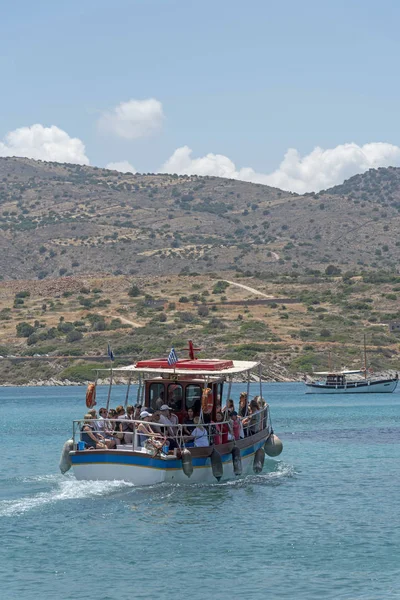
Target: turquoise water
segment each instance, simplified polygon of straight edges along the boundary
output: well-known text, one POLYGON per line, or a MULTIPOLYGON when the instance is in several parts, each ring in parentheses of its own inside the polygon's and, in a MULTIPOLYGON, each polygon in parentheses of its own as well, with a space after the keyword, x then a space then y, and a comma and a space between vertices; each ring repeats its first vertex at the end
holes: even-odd
MULTIPOLYGON (((57 468, 63 442, 70 436, 72 419, 84 414, 84 388, 1 388, 0 415, 1 455, 0 472, 0 581, 1 599, 130 599, 159 598, 195 600, 245 598, 265 600, 270 596, 281 599, 400 599, 399 521, 400 477, 400 395, 306 396, 301 384, 268 384, 265 391, 271 406, 274 428, 284 442, 284 451, 272 472, 224 484, 197 486, 166 486, 140 488, 121 482, 76 482, 72 475, 61 476, 57 468)), ((125 388, 115 389, 113 405, 124 398, 125 388)), ((234 389, 236 399, 242 387, 238 385, 234 389)), ((107 396, 104 387, 99 396, 107 396)))

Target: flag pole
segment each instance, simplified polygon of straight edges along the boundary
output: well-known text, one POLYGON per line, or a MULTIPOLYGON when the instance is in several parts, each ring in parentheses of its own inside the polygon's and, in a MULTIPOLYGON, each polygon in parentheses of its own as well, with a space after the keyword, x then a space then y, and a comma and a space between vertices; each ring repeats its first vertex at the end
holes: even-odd
POLYGON ((111 368, 110 382, 108 392, 107 403, 106 408, 107 412, 109 410, 109 406, 111 394, 111 390, 113 381, 113 371, 112 364, 114 357, 111 348, 110 344, 108 342, 108 346, 107 351, 110 361, 110 370, 111 368))

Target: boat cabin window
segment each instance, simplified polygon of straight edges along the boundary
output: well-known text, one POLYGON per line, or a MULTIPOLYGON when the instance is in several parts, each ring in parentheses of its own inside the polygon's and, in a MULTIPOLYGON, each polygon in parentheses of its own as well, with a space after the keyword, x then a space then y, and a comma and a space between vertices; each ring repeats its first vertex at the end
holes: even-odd
POLYGON ((185 395, 185 407, 187 411, 190 408, 192 408, 194 412, 195 416, 199 416, 201 408, 201 403, 202 389, 200 385, 194 384, 190 384, 186 386, 185 395))
POLYGON ((172 411, 181 411, 182 409, 183 390, 181 385, 176 383, 172 383, 168 385, 167 398, 167 404, 171 407, 172 411))
POLYGON ((163 383, 151 383, 149 387, 149 403, 150 407, 156 410, 160 408, 165 402, 165 391, 163 383))

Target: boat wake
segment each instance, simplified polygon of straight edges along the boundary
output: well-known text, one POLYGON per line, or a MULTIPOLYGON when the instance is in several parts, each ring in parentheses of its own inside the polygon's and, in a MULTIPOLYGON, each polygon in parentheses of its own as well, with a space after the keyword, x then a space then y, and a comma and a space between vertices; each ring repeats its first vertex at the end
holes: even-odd
POLYGON ((220 484, 211 484, 214 486, 229 486, 242 487, 250 485, 259 485, 263 486, 278 485, 284 483, 286 479, 293 478, 297 473, 293 465, 290 465, 282 462, 277 465, 275 470, 255 475, 249 475, 243 478, 227 481, 220 484))
MULTIPOLYGON (((72 477, 63 477, 59 475, 44 475, 40 476, 23 478, 23 483, 52 485, 53 489, 16 499, 0 501, 0 517, 10 517, 19 516, 31 511, 62 501, 76 500, 80 499, 110 496, 117 492, 132 491, 143 493, 156 490, 163 495, 163 500, 175 494, 175 488, 179 488, 183 484, 159 484, 151 486, 137 486, 132 483, 120 480, 108 481, 79 481, 72 477)), ((210 483, 188 484, 187 488, 219 488, 244 487, 250 485, 279 485, 287 479, 295 476, 296 472, 293 466, 282 462, 278 464, 273 471, 245 477, 220 483, 210 483)))
POLYGON ((135 486, 131 483, 123 481, 78 481, 73 478, 62 478, 58 476, 41 476, 34 478, 27 478, 23 481, 27 483, 39 482, 56 484, 53 490, 52 490, 12 500, 6 500, 0 501, 0 517, 9 517, 21 515, 32 510, 41 508, 46 505, 54 504, 60 501, 64 501, 103 496, 135 486))

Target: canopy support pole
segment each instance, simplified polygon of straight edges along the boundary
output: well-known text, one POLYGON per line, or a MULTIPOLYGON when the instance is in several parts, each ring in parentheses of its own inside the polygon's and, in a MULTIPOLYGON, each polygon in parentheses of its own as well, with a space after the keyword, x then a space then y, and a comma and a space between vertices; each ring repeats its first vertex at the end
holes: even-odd
POLYGON ((106 409, 108 412, 109 408, 111 394, 111 390, 113 381, 113 369, 111 368, 110 384, 109 385, 107 401, 106 409))
POLYGON ((127 389, 125 401, 125 409, 126 409, 128 402, 129 394, 131 383, 131 377, 129 377, 127 389))

